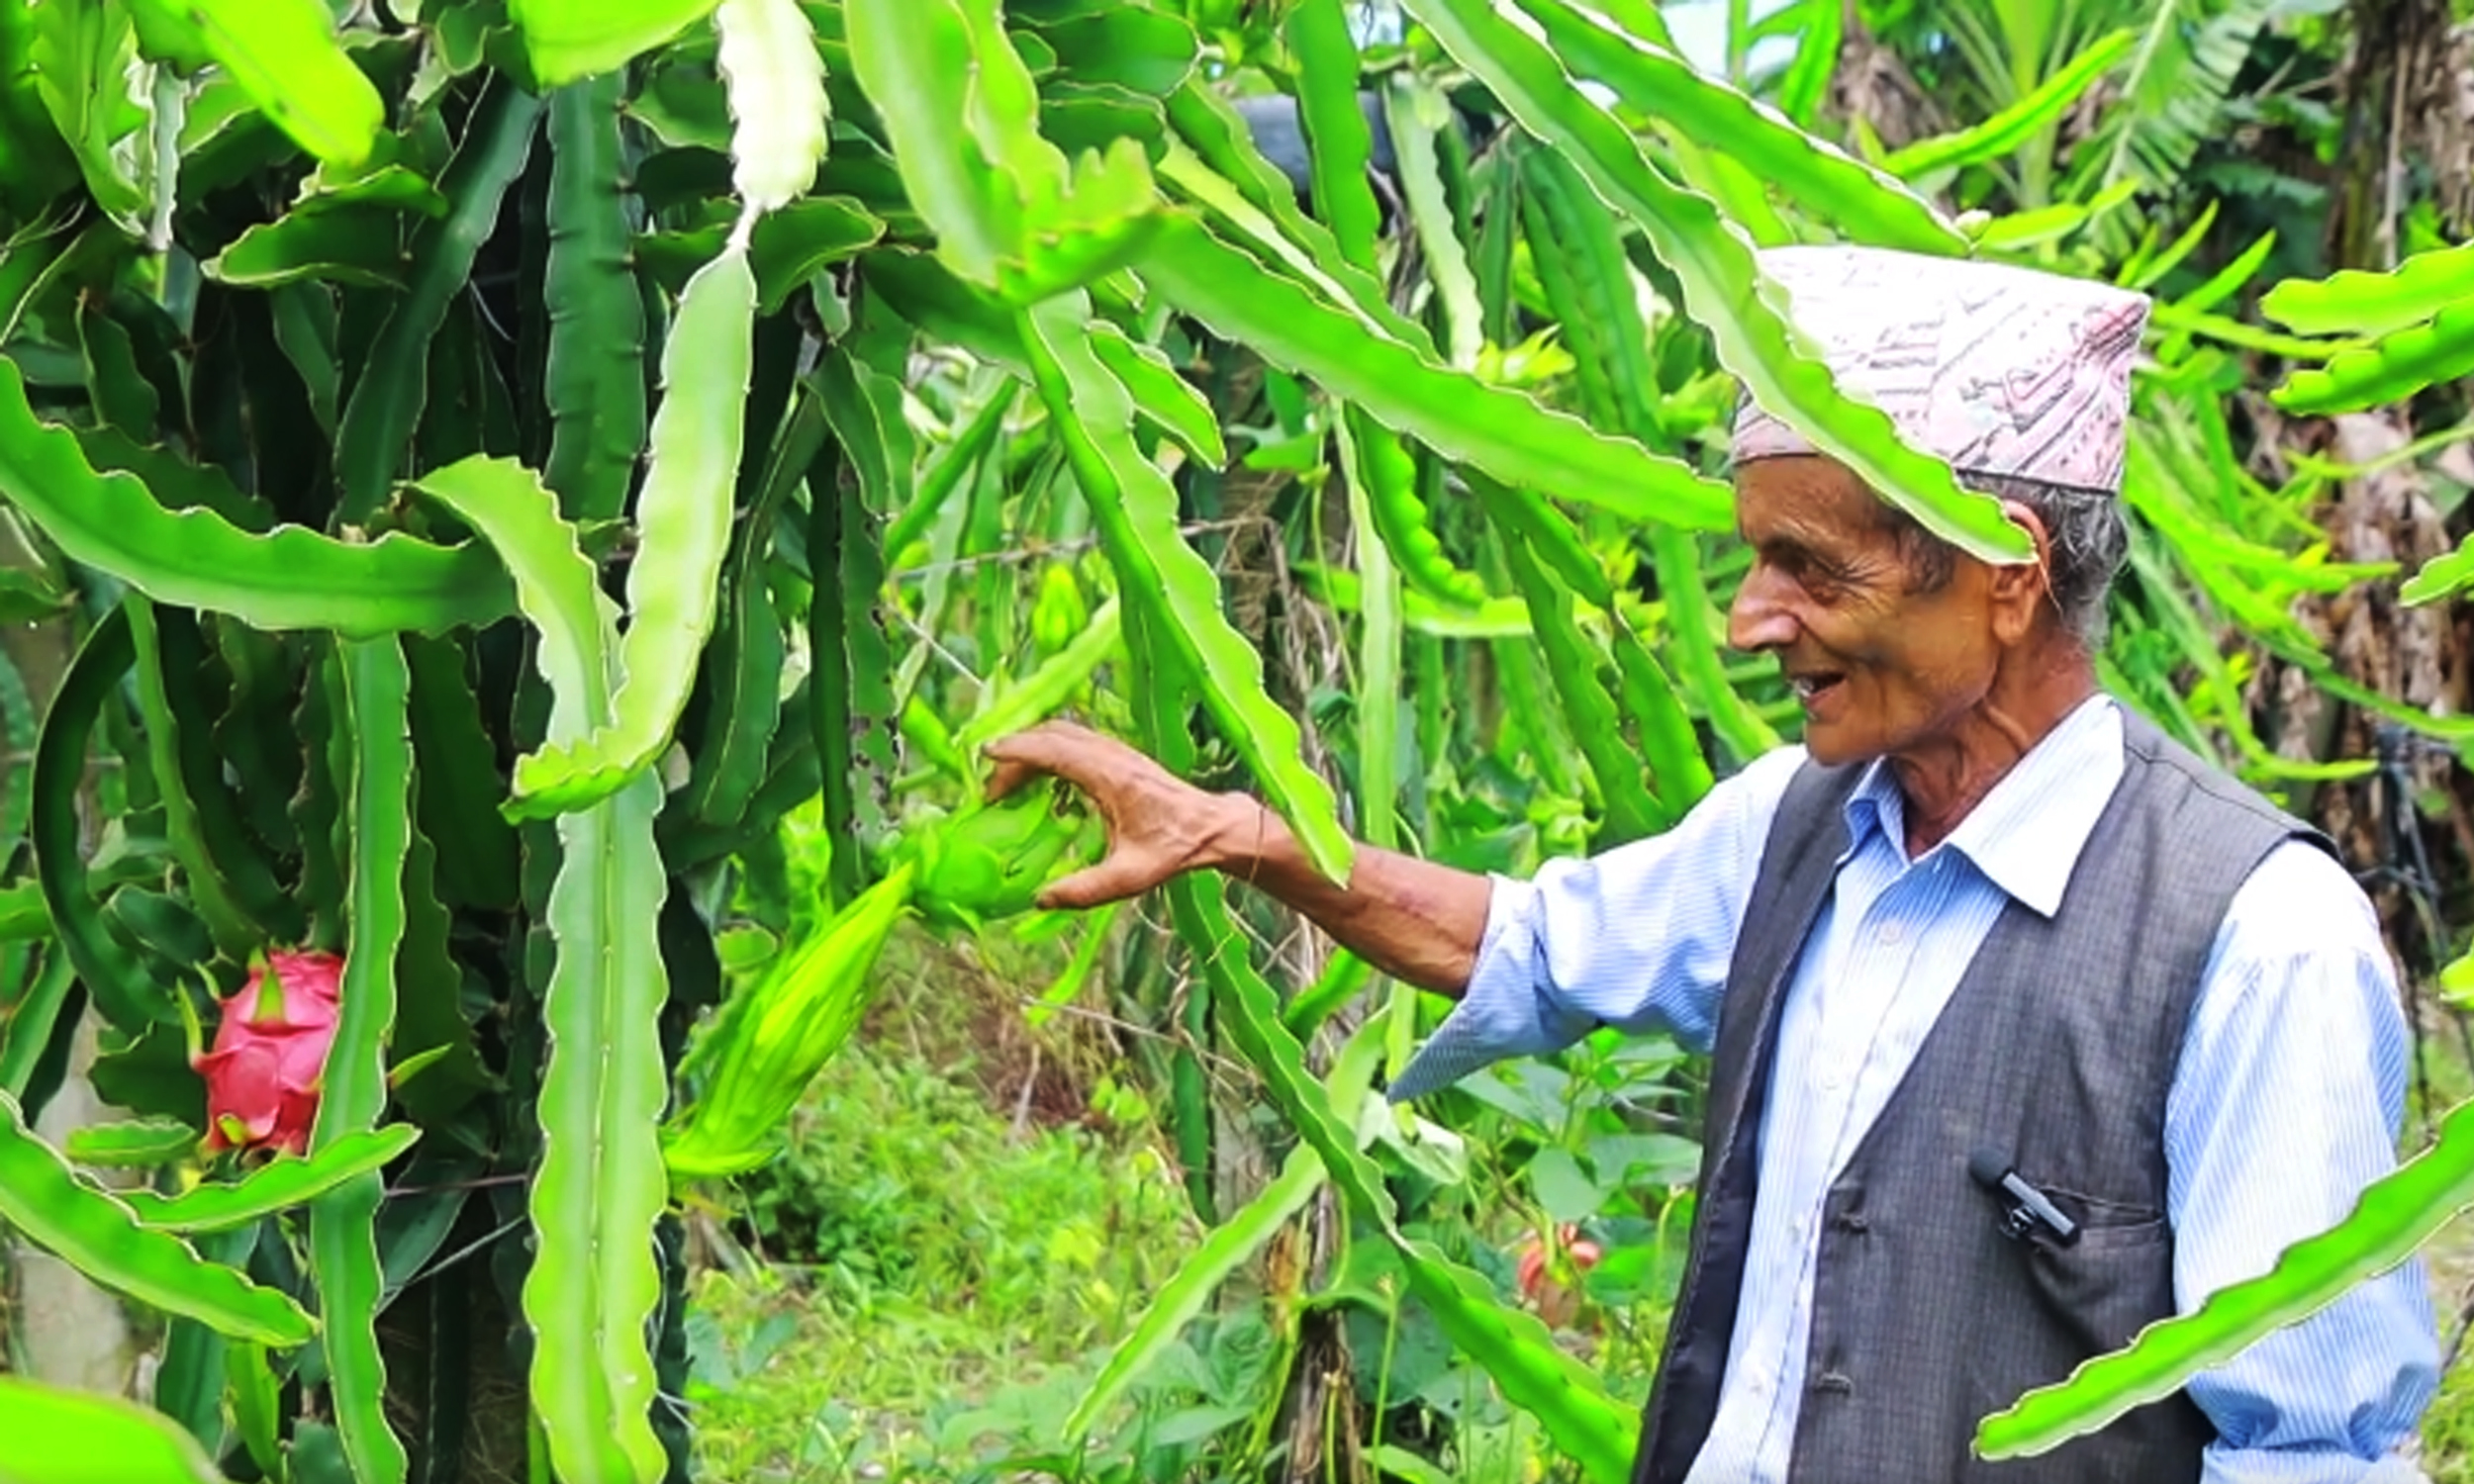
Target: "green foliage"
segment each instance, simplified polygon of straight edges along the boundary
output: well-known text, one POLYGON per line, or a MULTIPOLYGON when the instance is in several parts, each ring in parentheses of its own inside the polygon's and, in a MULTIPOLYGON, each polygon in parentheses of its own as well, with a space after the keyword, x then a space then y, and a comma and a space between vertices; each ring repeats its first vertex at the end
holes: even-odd
POLYGON ((1106 1412, 1138 1374, 1158 1361, 1182 1331, 1199 1316, 1217 1289, 1255 1256, 1323 1187, 1323 1167, 1310 1148, 1293 1150, 1280 1173, 1245 1206, 1214 1228, 1185 1266, 1155 1292, 1147 1310, 1109 1356, 1061 1428, 1067 1440, 1080 1442, 1099 1416, 1106 1412))
POLYGON ((1541 408, 1519 394, 1445 372, 1414 344, 1392 342, 1374 325, 1335 304, 1318 303, 1308 283, 1292 282, 1196 226, 1179 224, 1162 230, 1141 269, 1180 310, 1359 404, 1385 425, 1508 481, 1554 488, 1635 519, 1663 521, 1697 529, 1719 529, 1732 520, 1732 491, 1683 464, 1541 408))
POLYGON ((675 729, 699 656, 714 626, 716 585, 729 533, 730 488, 743 446, 742 409, 751 372, 755 283, 745 250, 733 245, 695 275, 684 292, 662 353, 663 396, 652 418, 646 472, 635 508, 642 551, 629 568, 627 624, 615 656, 594 663, 614 666, 621 679, 611 701, 613 715, 580 740, 557 742, 516 764, 516 802, 527 812, 548 813, 584 808, 617 791, 649 765, 675 729))
POLYGON ((903 864, 811 933, 807 942, 780 957, 764 977, 726 1000, 683 1072, 698 1083, 693 1104, 663 1145, 670 1174, 682 1180, 724 1177, 760 1167, 774 1153, 773 1138, 811 1081, 847 1041, 867 1006, 878 955, 914 895, 914 867, 903 864))
MULTIPOLYGON (((397 956, 406 928, 405 874, 411 850, 414 758, 409 715, 411 677, 400 640, 391 637, 340 643, 321 680, 333 684, 341 719, 353 743, 344 824, 350 843, 344 919, 348 941, 339 995, 340 1013, 325 1065, 320 1103, 309 1146, 313 1161, 331 1158, 346 1141, 374 1130, 387 1108, 386 1059, 398 1012, 397 956)), ((327 1315, 322 1334, 338 1438, 356 1479, 394 1483, 408 1477, 409 1458, 385 1417, 385 1372, 376 1329, 381 1273, 374 1221, 383 1195, 383 1176, 373 1167, 348 1178, 311 1203, 309 1219, 310 1266, 327 1315)))
POLYGON ((129 1402, 13 1377, 0 1377, 0 1424, 13 1439, 7 1459, 0 1459, 0 1480, 8 1484, 57 1484, 65 1479, 109 1478, 119 1484, 224 1484, 224 1480, 195 1438, 165 1417, 129 1402))
MULTIPOLYGON (((1774 414, 1942 537, 1987 560, 2016 561, 2027 555, 2027 537, 2002 515, 1995 501, 1961 490, 1944 460, 1902 443, 1884 413, 1840 396, 1828 370, 1799 347, 1788 331, 1789 308, 1757 270, 1749 237, 1705 197, 1663 176, 1608 113, 1574 87, 1553 50, 1473 0, 1428 0, 1414 7, 1453 54, 1499 91, 1522 126, 1567 152, 1587 180, 1640 229, 1682 287, 1686 309, 1713 334, 1721 363, 1774 414)), ((1883 182, 1868 188, 1889 195, 1895 189, 1883 182)))
POLYGON ((193 1319, 233 1338, 279 1345, 299 1345, 311 1337, 317 1325, 288 1295, 252 1282, 229 1266, 207 1262, 179 1237, 143 1226, 128 1206, 81 1180, 58 1153, 29 1130, 15 1098, 0 1097, 0 1219, 95 1280, 165 1313, 193 1319))
MULTIPOLYGON (((343 1134, 310 1157, 281 1156, 232 1183, 204 1183, 179 1195, 165 1196, 146 1189, 132 1190, 120 1197, 146 1227, 175 1232, 217 1232, 246 1226, 267 1215, 310 1202, 399 1158, 420 1138, 420 1130, 407 1124, 343 1134)), ((98 1151, 90 1144, 70 1146, 71 1156, 90 1163, 104 1162, 114 1151, 98 1151)))
POLYGON ((524 45, 532 75, 544 87, 558 87, 590 75, 617 69, 638 55, 674 38, 715 9, 714 0, 511 0, 507 11, 524 45))
POLYGON ((693 1316, 699 1469, 718 1477, 755 1477, 766 1469, 856 1472, 873 1463, 919 1477, 960 1473, 1035 1444, 1072 1403, 1060 1395, 1042 1419, 1007 1404, 1083 1384, 1140 1304, 1170 1276, 1200 1235, 1173 1174, 1150 1146, 1151 1124, 1140 1114, 1013 1128, 1004 1071, 954 1030, 950 1007, 975 993, 915 933, 902 934, 888 954, 888 972, 939 987, 932 1004, 891 1012, 902 1033, 852 1043, 783 1126, 780 1157, 735 1182, 712 1215, 726 1220, 734 1246, 769 1264, 714 1268, 697 1279, 693 1316))
MULTIPOLYGON (((1730 31, 1723 82, 1681 61, 1654 7, 1418 0, 1402 41, 1360 44, 1354 8, 753 0, 438 0, 337 25, 334 6, 0 5, 0 485, 31 561, 0 580, 0 611, 54 627, 77 654, 42 710, 5 693, 27 881, 0 881, 0 1085, 30 1110, 56 1084, 85 1006, 106 1021, 96 1082, 142 1120, 47 1144, 14 1125, 0 1195, 28 1237, 169 1317, 163 1409, 229 1468, 365 1483, 438 1473, 471 1427, 507 1427, 564 1484, 677 1477, 688 1461, 678 1222, 741 1204, 741 1237, 805 1250, 826 1302, 803 1336, 987 1388, 1011 1359, 902 1331, 923 1294, 976 1284, 992 1323, 1039 1331, 1061 1372, 943 1418, 984 1463, 1120 1479, 1299 1470, 1281 1419, 1317 1395, 1307 1346, 1346 1336, 1365 1454, 1398 1477, 1526 1477, 1536 1447, 1587 1478, 1621 1477, 1689 1205, 1691 1071, 1667 1048, 1607 1043, 1469 1081, 1420 1118, 1368 1097, 1433 1009, 1345 954, 1318 965, 1215 876, 1173 884, 1168 915, 1033 911, 1033 892, 1096 846, 1036 794, 981 808, 979 746, 1052 714, 1140 738, 1181 776, 1264 797, 1335 880, 1364 842, 1501 873, 1661 828, 1794 726, 1771 663, 1725 655, 1718 622, 1746 569, 1718 460, 1738 380, 1961 546, 2011 560, 2019 534, 1807 358, 1752 245, 1831 235, 2031 259, 2159 291, 2127 493, 2136 542, 2106 672, 2134 701, 2258 781, 2330 781, 2367 762, 2287 756, 2261 738, 2250 682, 2264 656, 2380 720, 2457 734, 2349 681, 2290 606, 2389 572, 2330 562, 2309 514, 2328 475, 2268 487, 2225 404, 2251 354, 2292 356, 2288 408, 2362 406, 2454 374, 2461 248, 2263 301, 2291 336, 2243 325, 2243 296, 2298 235, 2208 205, 2186 231, 2175 184, 2236 116, 2261 5, 1999 7, 1913 60, 1985 104, 1946 136, 1892 152, 1831 115, 1840 6, 1810 3, 1730 31), (904 1125, 863 1032, 919 930, 971 943, 1014 988, 974 1013, 976 1035, 1117 1028, 1071 1116, 1162 1118, 1181 1167, 1095 1173, 1090 1140, 1003 1140, 954 1107, 904 1125), (343 952, 351 988, 310 1155, 257 1167, 202 1155, 197 1019, 268 942, 343 952), (1567 1222, 1608 1253, 1550 1303, 1504 1254, 1567 1222), (1238 98, 1293 96, 1304 151, 1281 163, 1238 98), (489 1418, 476 1355, 513 1354, 525 1378, 513 1418, 489 1418), (148 1169, 164 1193, 106 1196, 75 1165, 148 1169), (1020 1199, 983 1222, 955 1188, 982 1172, 1020 1199), (1763 34, 1801 38, 1793 62, 1756 77, 1746 50, 1763 34), (422 1363, 380 1365, 382 1323, 422 1363)), ((789 1443, 721 1437, 729 1478, 789 1443)), ((2453 593, 2463 561, 2440 562, 2406 597, 2453 593)), ((1932 17, 1870 16, 1894 46, 1932 17)), ((2419 1241, 2407 1200, 2378 1243, 2419 1241)))
POLYGON ((347 543, 295 527, 254 534, 236 526, 227 512, 202 506, 166 510, 141 478, 125 470, 96 470, 68 429, 39 419, 29 402, 23 371, 14 361, 0 360, 0 492, 73 562, 111 573, 161 603, 226 613, 267 630, 325 628, 355 638, 403 630, 431 632, 492 619, 506 611, 505 591, 475 548, 439 548, 393 531, 370 543, 347 543))
POLYGON ((341 167, 360 167, 377 147, 385 122, 385 101, 338 44, 330 9, 313 0, 131 0, 143 41, 149 21, 161 36, 180 34, 182 51, 210 57, 245 88, 252 101, 285 133, 320 159, 341 167))

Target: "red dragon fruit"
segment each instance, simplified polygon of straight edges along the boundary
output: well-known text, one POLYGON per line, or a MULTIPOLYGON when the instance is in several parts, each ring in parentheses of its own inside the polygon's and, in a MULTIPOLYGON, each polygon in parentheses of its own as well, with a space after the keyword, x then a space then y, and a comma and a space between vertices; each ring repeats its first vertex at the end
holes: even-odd
POLYGON ((208 1150, 235 1149, 305 1153, 316 1112, 324 1067, 336 1026, 341 960, 327 953, 275 951, 253 965, 247 981, 221 1006, 222 1015, 211 1050, 191 1060, 207 1084, 208 1150))

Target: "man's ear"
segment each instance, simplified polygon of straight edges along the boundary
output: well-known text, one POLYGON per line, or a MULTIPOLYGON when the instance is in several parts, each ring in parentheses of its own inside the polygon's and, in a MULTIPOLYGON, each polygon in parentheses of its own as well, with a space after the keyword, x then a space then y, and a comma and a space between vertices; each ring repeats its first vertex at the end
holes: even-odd
POLYGON ((2021 502, 2006 500, 2001 503, 2004 512, 2029 534, 2034 544, 2034 559, 2026 563, 2006 563, 1994 567, 1990 592, 1997 635, 2009 643, 2021 642, 2033 630, 2041 608, 2053 604, 2050 571, 2051 539, 2049 530, 2034 510, 2021 502))

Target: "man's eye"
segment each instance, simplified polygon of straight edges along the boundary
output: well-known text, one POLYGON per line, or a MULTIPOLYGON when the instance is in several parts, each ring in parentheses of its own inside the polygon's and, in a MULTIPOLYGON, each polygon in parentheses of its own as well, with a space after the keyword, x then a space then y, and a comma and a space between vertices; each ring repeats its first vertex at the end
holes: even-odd
POLYGON ((1844 586, 1848 575, 1837 566, 1815 559, 1807 558, 1797 563, 1794 575, 1801 586, 1816 594, 1836 590, 1844 586))

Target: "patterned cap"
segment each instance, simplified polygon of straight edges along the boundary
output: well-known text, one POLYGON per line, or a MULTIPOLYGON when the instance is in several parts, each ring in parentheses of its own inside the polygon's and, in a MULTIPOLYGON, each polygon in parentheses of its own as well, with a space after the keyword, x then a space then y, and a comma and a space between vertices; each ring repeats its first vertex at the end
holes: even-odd
MULTIPOLYGON (((2149 312, 2148 297, 2106 284, 1989 262, 1929 256, 1869 247, 1797 245, 1762 250, 1760 265, 1788 292, 1793 323, 1816 345, 1842 392, 1881 409, 1908 440, 1945 458, 1958 471, 2118 493, 2122 474, 2131 370, 2149 312)), ((1739 407, 1731 449, 1736 462, 1816 451, 1806 439, 1747 399, 1739 407)))

